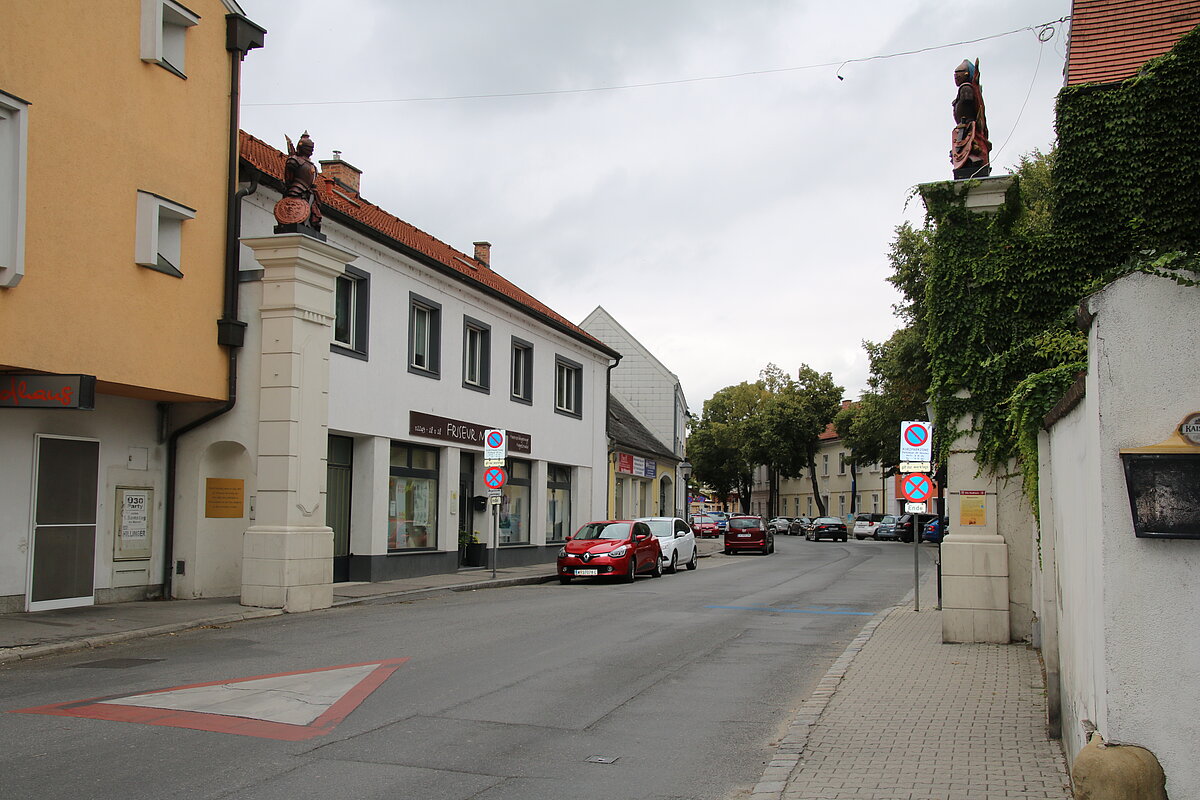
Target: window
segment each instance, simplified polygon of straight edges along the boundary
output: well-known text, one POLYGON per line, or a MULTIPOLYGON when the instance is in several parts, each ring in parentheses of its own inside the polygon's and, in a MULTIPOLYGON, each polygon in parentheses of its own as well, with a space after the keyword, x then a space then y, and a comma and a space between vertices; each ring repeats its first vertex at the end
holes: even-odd
POLYGON ((145 61, 155 63, 182 78, 186 78, 185 69, 185 50, 187 29, 198 24, 200 17, 174 0, 142 0, 141 35, 141 58, 145 61))
POLYGON ((570 496, 571 480, 571 468, 566 466, 548 465, 547 485, 548 497, 547 541, 564 541, 571 532, 571 500, 570 496))
POLYGON ((556 355, 555 404, 555 412, 578 417, 582 416, 581 400, 582 392, 582 365, 556 355))
POLYGON ((463 348, 463 386, 477 391, 488 392, 490 387, 490 326, 468 317, 464 317, 463 348))
POLYGON ((335 290, 335 314, 332 350, 366 360, 367 354, 369 307, 369 273, 347 265, 345 274, 337 278, 335 290))
POLYGON ((25 199, 28 103, 0 91, 0 287, 12 287, 18 284, 24 273, 25 199))
POLYGON ((839 495, 839 516, 845 516, 846 512, 846 499, 845 495, 839 495))
POLYGON ((879 512, 879 496, 876 492, 876 494, 872 494, 872 512, 877 513, 879 512))
POLYGON ((828 477, 829 473, 829 454, 823 454, 823 475, 828 477))
POLYGON ((431 549, 437 547, 438 453, 433 449, 392 442, 390 458, 388 545, 389 551, 418 549, 431 549))
POLYGON ((410 294, 409 351, 409 371, 431 377, 440 377, 440 329, 441 305, 414 294, 410 294))
POLYGON ((533 345, 523 340, 512 337, 511 391, 510 396, 512 400, 532 405, 533 397, 533 345))
POLYGON ((811 518, 813 511, 813 499, 811 496, 807 498, 807 516, 811 518))
POLYGON ((839 455, 839 474, 845 474, 846 470, 846 455, 844 451, 840 451, 838 455, 839 455))
POLYGON ((137 191, 137 214, 135 246, 135 263, 176 277, 183 277, 182 266, 182 235, 184 222, 195 218, 197 211, 149 192, 137 191))
POLYGON ((509 459, 508 464, 509 480, 502 489, 501 501, 499 511, 499 541, 501 545, 526 544, 530 542, 529 524, 530 520, 531 474, 531 465, 528 461, 509 459))

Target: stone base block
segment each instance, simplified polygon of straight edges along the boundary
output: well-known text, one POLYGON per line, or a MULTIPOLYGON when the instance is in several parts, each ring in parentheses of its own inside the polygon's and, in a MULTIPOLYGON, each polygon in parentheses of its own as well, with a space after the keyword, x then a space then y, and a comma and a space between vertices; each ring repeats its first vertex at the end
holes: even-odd
POLYGON ((1006 644, 1010 642, 1010 616, 1008 611, 961 609, 946 608, 943 604, 942 613, 943 643, 989 643, 1006 644))
POLYGON ((990 577, 1007 577, 1008 573, 1007 545, 1002 537, 997 535, 961 534, 951 534, 942 542, 941 549, 942 575, 956 575, 990 577))
POLYGON ((300 612, 330 607, 332 602, 333 531, 327 527, 255 526, 247 530, 243 538, 242 604, 257 607, 280 608, 288 612, 300 612))
POLYGON ((941 603, 943 608, 995 611, 1009 611, 1009 585, 1007 577, 956 576, 943 574, 942 581, 942 599, 941 603))

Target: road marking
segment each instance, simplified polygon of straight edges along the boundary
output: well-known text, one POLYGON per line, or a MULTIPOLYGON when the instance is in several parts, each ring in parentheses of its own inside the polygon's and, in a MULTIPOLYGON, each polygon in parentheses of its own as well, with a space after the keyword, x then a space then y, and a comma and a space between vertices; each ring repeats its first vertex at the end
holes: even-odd
POLYGON ((302 741, 330 733, 408 658, 386 660, 188 685, 127 695, 95 698, 16 710, 9 713, 44 714, 175 727, 290 741, 302 741))
POLYGON ((876 612, 864 612, 837 610, 815 609, 785 609, 762 606, 731 606, 711 605, 704 608, 713 609, 723 609, 742 610, 765 611, 779 613, 798 613, 807 614, 830 615, 874 616, 876 612))

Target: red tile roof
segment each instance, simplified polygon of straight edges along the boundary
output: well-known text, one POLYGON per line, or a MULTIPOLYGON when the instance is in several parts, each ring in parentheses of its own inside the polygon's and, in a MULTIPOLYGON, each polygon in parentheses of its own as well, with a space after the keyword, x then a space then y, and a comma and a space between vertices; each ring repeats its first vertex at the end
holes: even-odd
POLYGON ((1119 82, 1134 76, 1147 61, 1168 52, 1180 38, 1200 24, 1200 0, 1073 0, 1066 78, 1066 85, 1119 82))
MULTIPOLYGON (((371 229, 397 244, 414 251, 457 273, 456 277, 478 284, 555 327, 562 329, 607 355, 617 357, 618 353, 473 257, 467 255, 356 195, 352 201, 346 196, 353 193, 339 187, 335 192, 333 179, 319 174, 317 184, 322 210, 333 210, 371 229)), ((285 154, 242 130, 240 136, 240 159, 282 184, 284 177, 285 154)))

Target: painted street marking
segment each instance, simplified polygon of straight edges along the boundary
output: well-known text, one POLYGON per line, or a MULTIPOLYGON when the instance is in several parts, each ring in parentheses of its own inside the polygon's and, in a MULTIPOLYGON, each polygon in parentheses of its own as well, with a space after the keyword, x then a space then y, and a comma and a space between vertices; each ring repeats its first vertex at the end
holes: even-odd
POLYGON ((89 699, 16 710, 9 713, 44 714, 175 727, 288 741, 302 741, 330 733, 408 658, 386 660, 188 685, 135 694, 89 699))
POLYGON ((779 613, 793 613, 827 615, 875 616, 875 612, 863 612, 840 610, 814 609, 785 609, 762 606, 733 606, 711 605, 704 607, 710 609, 722 609, 764 611, 779 613))

